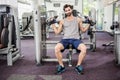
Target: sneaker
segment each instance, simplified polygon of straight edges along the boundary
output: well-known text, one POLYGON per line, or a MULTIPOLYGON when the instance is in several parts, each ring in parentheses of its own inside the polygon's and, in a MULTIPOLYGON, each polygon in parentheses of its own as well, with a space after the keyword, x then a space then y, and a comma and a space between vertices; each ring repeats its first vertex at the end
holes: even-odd
POLYGON ((55 73, 60 74, 65 71, 65 67, 63 67, 60 65, 58 65, 57 68, 57 72, 55 73))
POLYGON ((75 67, 75 71, 76 70, 78 74, 83 74, 83 67, 80 65, 79 65, 75 67))

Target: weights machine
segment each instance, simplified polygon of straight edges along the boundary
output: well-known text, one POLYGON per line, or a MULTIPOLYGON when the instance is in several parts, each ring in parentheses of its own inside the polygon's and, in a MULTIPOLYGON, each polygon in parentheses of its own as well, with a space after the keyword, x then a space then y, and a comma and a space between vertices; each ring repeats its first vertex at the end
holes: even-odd
POLYGON ((6 5, 0 5, 0 59, 4 59, 6 60, 7 58, 7 64, 8 66, 12 66, 13 65, 13 61, 14 62, 21 56, 20 51, 21 50, 17 47, 19 46, 18 43, 19 45, 18 41, 19 42, 17 38, 20 36, 17 34, 17 31, 14 17, 11 12, 12 10, 12 6, 6 5))

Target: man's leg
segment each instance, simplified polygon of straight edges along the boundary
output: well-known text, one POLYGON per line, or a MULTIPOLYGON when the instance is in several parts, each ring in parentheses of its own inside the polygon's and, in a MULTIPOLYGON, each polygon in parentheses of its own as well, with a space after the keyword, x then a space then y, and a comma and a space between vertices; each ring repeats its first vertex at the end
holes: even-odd
POLYGON ((79 43, 78 50, 80 50, 81 51, 78 57, 78 61, 77 66, 80 65, 81 65, 82 62, 86 55, 86 50, 87 50, 86 46, 82 43, 80 45, 79 43))
POLYGON ((62 59, 62 55, 61 50, 65 49, 64 48, 64 46, 60 43, 58 43, 55 47, 55 53, 56 57, 58 60, 59 66, 60 64, 63 68, 64 66, 62 59))
POLYGON ((57 72, 54 74, 59 74, 65 71, 65 67, 64 67, 62 59, 62 55, 61 50, 65 49, 64 48, 62 44, 60 43, 58 43, 55 47, 55 54, 58 60, 59 64, 57 67, 57 72))
POLYGON ((86 46, 82 43, 80 44, 79 45, 77 49, 81 51, 78 57, 78 62, 75 68, 75 69, 78 73, 79 74, 83 74, 83 67, 81 65, 82 62, 85 57, 86 53, 86 46))

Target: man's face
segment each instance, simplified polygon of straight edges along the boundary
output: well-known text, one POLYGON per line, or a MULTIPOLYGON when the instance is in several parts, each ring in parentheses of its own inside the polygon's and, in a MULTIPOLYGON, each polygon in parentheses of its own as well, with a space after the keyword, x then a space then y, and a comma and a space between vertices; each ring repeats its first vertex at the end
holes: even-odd
POLYGON ((66 7, 68 8, 65 8, 65 13, 67 16, 71 16, 72 12, 72 9, 70 7, 66 7))

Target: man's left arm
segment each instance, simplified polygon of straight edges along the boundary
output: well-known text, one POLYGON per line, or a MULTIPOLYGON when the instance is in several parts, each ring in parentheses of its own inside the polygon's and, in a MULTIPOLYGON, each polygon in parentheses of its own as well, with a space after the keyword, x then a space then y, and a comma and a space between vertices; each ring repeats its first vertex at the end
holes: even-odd
POLYGON ((85 28, 84 26, 83 28, 83 23, 81 18, 78 18, 78 24, 80 28, 81 31, 84 32, 85 32, 89 29, 90 25, 91 24, 86 24, 85 28))

